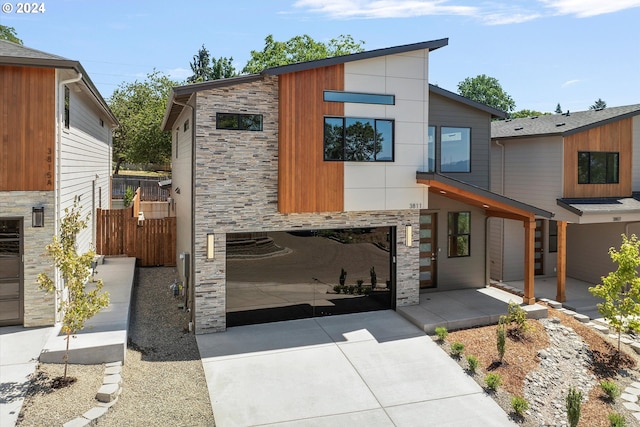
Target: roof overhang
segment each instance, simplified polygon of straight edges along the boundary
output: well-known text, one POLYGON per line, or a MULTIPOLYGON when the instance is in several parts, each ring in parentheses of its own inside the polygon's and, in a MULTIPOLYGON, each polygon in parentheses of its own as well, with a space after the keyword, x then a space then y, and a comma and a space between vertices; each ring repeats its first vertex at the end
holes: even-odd
POLYGON ((546 218, 553 218, 553 213, 547 211, 492 192, 484 189, 437 173, 417 172, 416 177, 417 183, 427 185, 431 193, 440 195, 484 210, 487 216, 524 221, 529 221, 533 220, 537 217, 546 218))
POLYGON ((606 198, 561 199, 557 199, 557 205, 579 216, 590 215, 613 214, 640 214, 640 193, 634 193, 632 197, 606 198))

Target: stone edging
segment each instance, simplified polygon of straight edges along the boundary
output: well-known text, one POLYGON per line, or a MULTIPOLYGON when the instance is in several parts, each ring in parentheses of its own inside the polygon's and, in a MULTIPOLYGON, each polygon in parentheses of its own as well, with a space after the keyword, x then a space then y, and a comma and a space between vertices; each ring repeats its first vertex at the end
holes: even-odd
POLYGON ((96 395, 96 405, 80 416, 73 419, 64 424, 63 427, 77 427, 92 426, 96 425, 99 419, 106 415, 108 409, 116 403, 122 390, 122 361, 105 363, 105 369, 103 383, 96 395))

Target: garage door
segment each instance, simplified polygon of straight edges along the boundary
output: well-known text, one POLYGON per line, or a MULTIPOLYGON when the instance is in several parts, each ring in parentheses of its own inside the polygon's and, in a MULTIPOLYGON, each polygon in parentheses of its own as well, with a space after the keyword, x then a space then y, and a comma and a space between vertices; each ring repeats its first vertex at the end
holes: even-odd
POLYGON ((22 219, 0 219, 0 326, 23 324, 23 291, 22 268, 22 219))
POLYGON ((227 272, 226 276, 227 326, 233 326, 394 308, 394 277, 393 258, 395 229, 391 227, 232 234, 227 236, 227 272))

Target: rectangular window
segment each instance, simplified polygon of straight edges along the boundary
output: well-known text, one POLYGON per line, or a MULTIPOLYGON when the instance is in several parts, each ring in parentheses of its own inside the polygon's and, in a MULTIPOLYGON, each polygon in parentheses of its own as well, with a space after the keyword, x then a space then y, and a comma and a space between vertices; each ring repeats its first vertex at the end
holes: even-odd
POLYGON ((435 145, 436 130, 435 126, 428 126, 428 130, 427 153, 427 172, 435 172, 435 145))
POLYGON ((323 93, 323 97, 324 101, 333 102, 340 102, 361 103, 372 104, 391 105, 395 105, 395 96, 393 95, 376 94, 352 92, 334 91, 325 90, 323 93))
POLYGON ((394 146, 393 142, 394 124, 393 120, 335 117, 324 117, 324 160, 329 161, 385 162, 393 162, 394 154, 394 146))
POLYGON ((470 172, 470 148, 471 150, 470 138, 471 128, 447 127, 442 127, 440 137, 441 151, 441 163, 440 168, 441 172, 470 172))
POLYGON ((186 120, 183 125, 183 132, 186 132, 189 128, 189 120, 186 120))
POLYGON ((578 184, 615 184, 619 183, 619 152, 578 152, 578 184))
POLYGON ((548 223, 549 229, 548 233, 549 237, 549 252, 552 253, 557 253, 558 235, 557 226, 557 222, 555 221, 549 220, 548 223))
POLYGON ((69 130, 70 122, 70 93, 69 88, 65 85, 64 92, 64 127, 69 130))
POLYGON ((227 113, 216 113, 216 129, 236 130, 257 131, 263 131, 263 116, 260 114, 249 114, 227 113))
POLYGON ((448 257, 463 257, 470 256, 470 212, 450 212, 448 215, 448 257))

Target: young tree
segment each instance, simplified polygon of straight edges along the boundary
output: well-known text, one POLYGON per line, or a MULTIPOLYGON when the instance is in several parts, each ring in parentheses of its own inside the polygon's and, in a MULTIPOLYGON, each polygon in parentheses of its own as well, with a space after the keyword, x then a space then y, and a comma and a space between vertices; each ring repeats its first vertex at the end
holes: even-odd
POLYGON ((23 41, 19 38, 18 39, 17 34, 15 28, 2 25, 0 25, 0 40, 5 40, 21 45, 23 45, 23 41))
POLYGON ((509 113, 515 110, 515 101, 505 92, 496 78, 483 74, 472 78, 466 78, 458 84, 458 93, 462 96, 475 101, 509 113))
POLYGON ((173 86, 179 84, 158 71, 154 71, 147 75, 147 79, 143 82, 123 83, 115 90, 109 101, 109 106, 120 123, 113 136, 113 154, 116 161, 115 175, 119 170, 120 164, 124 161, 135 163, 162 163, 168 161, 171 156, 171 133, 162 131, 160 127, 164 116, 166 101, 173 86))
POLYGON ((594 102, 595 103, 588 108, 591 110, 600 110, 606 108, 607 105, 605 101, 604 101, 600 98, 598 98, 598 100, 594 102))
MULTIPOLYGON (((92 262, 96 252, 92 249, 83 254, 78 254, 76 242, 78 233, 87 227, 89 218, 81 219, 81 209, 76 199, 72 208, 66 208, 64 216, 61 221, 59 237, 54 236, 52 242, 45 248, 47 255, 53 259, 55 267, 59 270, 66 293, 66 298, 62 298, 58 310, 63 313, 62 326, 61 330, 66 336, 66 350, 64 358, 65 365, 63 378, 64 382, 67 377, 69 346, 70 338, 80 330, 84 329, 86 321, 92 317, 109 304, 109 294, 102 291, 103 285, 102 279, 97 281, 93 290, 87 291, 86 284, 90 276, 92 262)), ((50 292, 56 292, 56 286, 54 280, 45 273, 40 273, 37 278, 40 289, 50 292)))
POLYGON ((357 42, 349 35, 341 35, 336 39, 332 39, 327 43, 317 42, 308 35, 296 36, 285 42, 275 41, 272 35, 268 35, 265 39, 265 48, 261 51, 251 51, 251 58, 242 70, 243 73, 259 73, 267 68, 336 56, 346 55, 363 51, 363 41, 357 42))
POLYGON ((640 243, 635 234, 629 238, 622 233, 622 242, 619 252, 613 247, 609 249, 609 254, 613 262, 618 264, 617 270, 602 278, 602 284, 589 288, 590 292, 595 296, 602 298, 603 302, 597 304, 598 310, 601 314, 618 333, 618 353, 620 349, 620 339, 622 331, 628 328, 640 332, 640 322, 638 318, 640 314, 640 280, 637 269, 640 264, 640 243))
POLYGON ((555 110, 555 113, 559 114, 563 113, 563 111, 561 107, 560 103, 558 103, 555 110))
POLYGON ((233 58, 220 57, 219 59, 212 58, 204 43, 195 56, 194 54, 193 61, 190 66, 194 74, 187 79, 187 82, 192 83, 202 82, 206 81, 232 77, 238 74, 232 64, 233 58))

